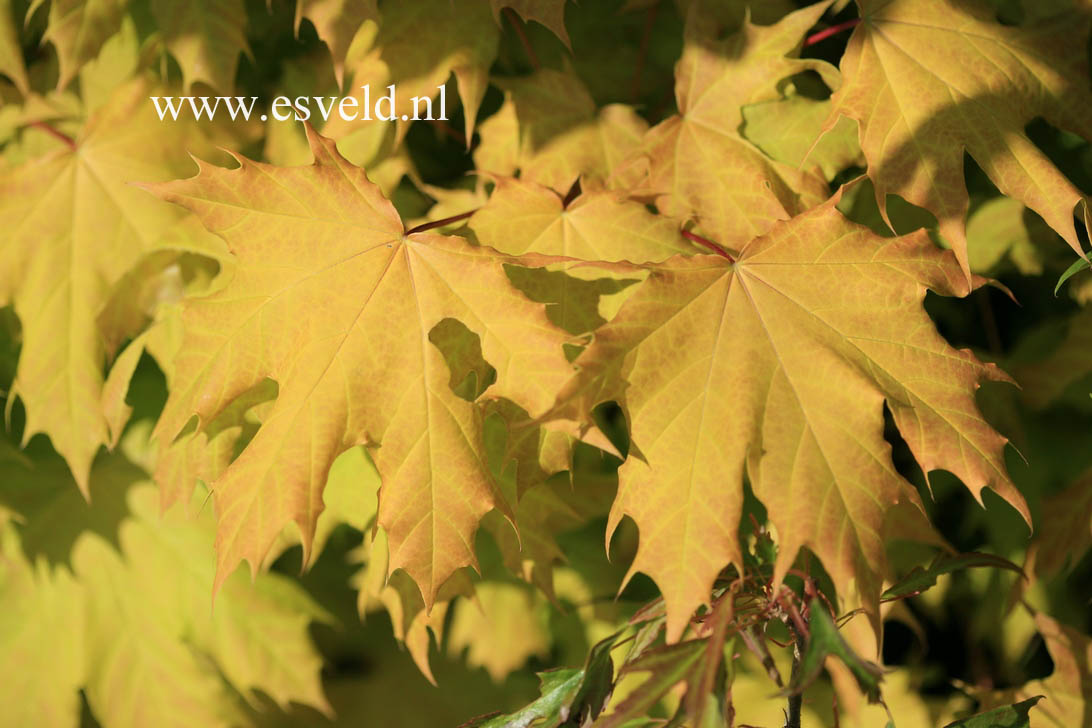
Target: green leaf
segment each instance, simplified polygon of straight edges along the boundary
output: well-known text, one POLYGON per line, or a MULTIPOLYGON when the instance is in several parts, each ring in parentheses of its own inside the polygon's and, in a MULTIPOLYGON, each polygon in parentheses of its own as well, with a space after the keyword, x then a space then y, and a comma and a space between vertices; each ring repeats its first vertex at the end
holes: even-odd
POLYGON ((898 582, 883 593, 880 599, 891 599, 915 595, 925 591, 934 586, 939 576, 967 568, 986 567, 998 568, 1011 570, 1023 575, 1022 569, 1011 561, 991 554, 973 552, 961 554, 939 554, 926 568, 916 567, 898 582))
POLYGON ((799 693, 815 680, 828 656, 834 656, 841 660, 853 675, 859 687, 871 702, 877 702, 880 697, 879 686, 882 679, 882 669, 877 665, 858 656, 841 636, 837 627, 824 606, 818 599, 813 599, 810 604, 809 636, 805 652, 799 670, 785 692, 790 693, 799 693))
POLYGON ((460 728, 524 728, 540 721, 536 726, 558 726, 567 720, 567 705, 584 679, 583 669, 567 668, 538 673, 541 683, 541 697, 517 712, 508 715, 488 716, 477 718, 463 724, 460 728))
POLYGON ((1044 697, 1036 696, 1012 705, 1000 707, 978 715, 947 724, 944 728, 1029 728, 1030 724, 1029 710, 1044 697))
POLYGON ((464 724, 459 728, 526 728, 533 725, 537 728, 557 728, 563 725, 586 725, 586 720, 594 720, 603 709, 613 687, 613 664, 610 657, 610 652, 621 633, 616 632, 593 646, 582 669, 566 668, 538 673, 541 684, 541 697, 515 713, 504 715, 489 715, 476 718, 464 724))
POLYGON ((1092 269, 1092 262, 1084 258, 1080 258, 1069 266, 1059 279, 1054 290, 1054 295, 1056 296, 1064 283, 1070 278, 1082 271, 1086 269, 1092 269))

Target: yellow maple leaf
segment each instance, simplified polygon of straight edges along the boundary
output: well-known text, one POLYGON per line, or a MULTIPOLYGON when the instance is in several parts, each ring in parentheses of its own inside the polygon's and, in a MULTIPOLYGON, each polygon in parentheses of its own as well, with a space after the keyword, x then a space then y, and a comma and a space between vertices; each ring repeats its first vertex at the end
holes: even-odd
POLYGON ((498 371, 493 395, 510 397, 531 412, 543 412, 570 371, 561 348, 566 334, 550 325, 541 307, 520 296, 508 282, 502 263, 519 261, 457 239, 424 232, 407 233, 394 209, 362 171, 339 156, 333 143, 308 130, 316 163, 310 167, 276 168, 237 157, 241 168, 229 170, 204 164, 194 179, 150 186, 158 195, 191 209, 209 230, 224 238, 240 266, 224 290, 186 304, 184 342, 174 362, 175 380, 156 433, 161 444, 169 444, 195 413, 205 427, 238 397, 268 378, 279 384, 277 399, 247 448, 212 485, 218 509, 218 584, 245 558, 256 569, 285 524, 295 521, 309 546, 330 465, 340 452, 360 443, 375 447, 375 461, 383 478, 378 523, 390 536, 390 570, 405 569, 418 584, 429 607, 442 584, 460 567, 476 563, 471 541, 481 516, 494 507, 505 508, 479 451, 481 416, 476 406, 453 393, 442 353, 428 340, 431 330, 447 318, 461 319, 481 337, 482 352, 498 371))
POLYGON ((536 594, 523 585, 501 582, 485 582, 476 586, 474 600, 462 600, 456 605, 447 640, 449 654, 457 655, 466 650, 466 661, 471 667, 483 666, 494 680, 499 682, 524 664, 532 656, 546 657, 552 641, 548 628, 548 612, 544 602, 535 599, 536 594))
POLYGON ((0 74, 7 76, 24 96, 29 93, 29 81, 23 59, 22 51, 16 31, 11 0, 0 0, 0 74))
POLYGON ((730 561, 742 568, 737 536, 745 471, 779 535, 775 582, 780 580, 802 546, 816 552, 837 584, 853 584, 878 633, 878 596, 885 569, 883 519, 910 486, 895 472, 883 434, 884 402, 924 471, 944 468, 957 475, 977 497, 990 486, 1028 518, 1026 505, 1005 471, 1002 454, 1006 441, 982 420, 973 395, 980 379, 1008 379, 997 367, 979 362, 969 351, 952 349, 937 333, 921 304, 927 288, 946 295, 966 295, 970 289, 950 253, 938 250, 923 233, 886 240, 846 220, 835 208, 839 195, 748 243, 736 261, 707 254, 649 265, 650 275, 576 361, 581 370, 561 393, 555 414, 571 432, 573 423, 590 423, 592 407, 612 399, 622 402, 631 428, 633 452, 621 469, 619 492, 612 510, 609 532, 628 514, 641 529, 639 550, 630 571, 644 571, 658 583, 668 605, 669 635, 678 639, 695 608, 707 600, 717 573, 730 561))
POLYGON ((690 254, 699 251, 683 239, 677 221, 650 213, 641 203, 626 199, 621 193, 606 190, 585 192, 566 204, 556 191, 531 182, 499 177, 488 202, 476 211, 468 224, 482 243, 509 254, 532 252, 596 261, 627 261, 637 263, 663 260, 675 254, 690 254))
POLYGON ((601 180, 606 179, 639 145, 648 125, 631 107, 621 104, 612 104, 599 109, 583 82, 572 73, 544 69, 526 77, 494 80, 506 93, 506 100, 496 114, 483 122, 481 133, 482 142, 474 157, 479 170, 509 177, 518 169, 522 171, 519 179, 538 183, 565 194, 580 176, 601 180))
POLYGON ((307 18, 313 24, 320 39, 324 41, 329 49, 332 57, 336 79, 339 86, 343 83, 346 59, 348 55, 351 43, 363 24, 368 21, 378 22, 380 17, 377 0, 298 0, 296 9, 295 24, 297 36, 302 18, 307 18))
POLYGON ((968 153, 1003 193, 1019 200, 1038 214, 1080 254, 1081 250, 1074 224, 1074 207, 1085 197, 1024 134, 1024 126, 1037 117, 1092 140, 1092 101, 1085 49, 1090 24, 1088 13, 1066 13, 1028 27, 1004 26, 994 20, 992 10, 984 3, 954 3, 943 0, 858 0, 862 21, 854 31, 840 65, 846 80, 832 98, 834 106, 828 127, 842 114, 860 122, 860 139, 880 209, 886 217, 886 195, 897 194, 937 215, 940 233, 950 243, 965 272, 970 275, 965 227, 969 199, 964 180, 964 152, 968 153))
POLYGON ((768 158, 739 134, 745 105, 779 98, 777 83, 785 77, 810 69, 818 72, 833 85, 838 71, 821 60, 793 58, 805 34, 830 4, 824 2, 790 13, 773 26, 757 26, 746 21, 740 30, 721 42, 691 13, 682 57, 676 65, 676 96, 679 112, 649 130, 639 150, 616 176, 617 182, 635 185, 653 200, 662 213, 682 219, 697 218, 701 230, 726 247, 735 248, 768 231, 774 222, 800 212, 825 199, 828 191, 823 177, 768 158))
POLYGON ((183 212, 133 187, 130 182, 172 179, 193 168, 185 149, 195 141, 192 124, 160 124, 148 99, 153 87, 141 79, 120 87, 110 102, 92 115, 72 144, 0 173, 0 213, 7 225, 4 247, 0 250, 0 302, 12 301, 23 327, 22 351, 13 388, 27 408, 26 438, 44 431, 67 461, 84 492, 90 464, 100 445, 107 442, 107 429, 100 402, 106 351, 96 320, 113 284, 183 216, 183 212))
MULTIPOLYGON (((43 39, 51 42, 56 50, 59 63, 58 89, 66 88, 84 64, 97 56, 104 42, 118 30, 121 25, 127 0, 50 0, 47 29, 43 39)), ((31 17, 44 4, 46 0, 34 0, 27 11, 27 17, 31 17)))

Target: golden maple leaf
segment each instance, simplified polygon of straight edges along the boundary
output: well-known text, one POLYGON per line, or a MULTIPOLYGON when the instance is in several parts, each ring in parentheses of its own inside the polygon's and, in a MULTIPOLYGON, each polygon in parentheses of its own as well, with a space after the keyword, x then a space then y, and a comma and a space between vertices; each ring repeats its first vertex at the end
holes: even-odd
POLYGON ((481 242, 505 253, 516 254, 531 252, 595 261, 627 261, 637 263, 663 260, 677 253, 689 254, 699 250, 683 239, 677 221, 650 212, 638 202, 626 199, 623 193, 603 190, 585 192, 568 203, 552 189, 520 179, 498 178, 488 202, 475 212, 468 223, 481 242))
POLYGON ((969 153, 1000 191, 1032 208, 1081 255, 1073 217, 1083 195, 1026 136, 1023 128, 1036 117, 1092 140, 1092 100, 1085 48, 1090 24, 1088 13, 1063 14, 1027 27, 1001 26, 985 3, 938 0, 858 0, 862 21, 854 31, 841 62, 845 84, 835 92, 829 127, 843 114, 860 123, 860 139, 880 209, 886 217, 886 196, 895 193, 937 215, 940 233, 949 241, 966 274, 970 275, 965 227, 969 199, 964 180, 964 152, 969 153))
POLYGON ((455 238, 424 232, 406 232, 393 206, 359 169, 340 157, 332 142, 309 130, 315 165, 282 169, 236 157, 242 167, 233 171, 203 164, 196 178, 148 187, 165 199, 190 208, 209 230, 223 237, 240 264, 233 279, 221 292, 189 302, 184 313, 185 337, 175 363, 171 394, 155 432, 162 445, 171 443, 194 413, 205 426, 241 395, 268 378, 279 383, 278 395, 250 444, 212 485, 218 511, 218 584, 245 558, 255 569, 285 524, 295 521, 309 545, 330 466, 339 453, 357 444, 372 445, 383 482, 378 521, 390 539, 390 572, 402 567, 418 584, 429 607, 442 584, 460 567, 476 563, 471 539, 482 516, 492 508, 508 509, 495 487, 479 447, 481 416, 477 407, 451 391, 447 365, 428 335, 443 319, 458 318, 481 337, 482 352, 497 370, 495 392, 541 414, 571 370, 560 348, 567 335, 550 325, 541 307, 522 297, 508 282, 502 263, 521 262, 455 238))
POLYGON ((1025 503, 1005 472, 1002 454, 1006 441, 981 418, 973 395, 980 379, 1008 379, 1002 371, 946 344, 921 305, 927 289, 948 295, 966 295, 970 289, 950 252, 938 250, 923 232, 888 240, 846 220, 835 208, 839 195, 748 243, 735 261, 711 254, 647 265, 651 273, 575 363, 582 369, 561 392, 554 416, 560 429, 572 432, 591 422, 591 410, 602 401, 618 400, 626 411, 634 449, 622 468, 608 533, 628 514, 641 529, 639 550, 630 570, 648 573, 658 584, 667 602, 669 635, 678 638, 695 608, 707 601, 717 573, 731 561, 743 570, 737 537, 745 472, 778 532, 779 553, 774 581, 780 581, 802 546, 815 551, 838 585, 854 583, 878 633, 878 595, 885 569, 883 518, 911 487, 895 472, 883 434, 885 404, 924 471, 944 468, 957 475, 979 499, 982 488, 991 487, 1030 520, 1025 503))
POLYGON ((813 69, 835 85, 838 71, 824 61, 794 58, 807 29, 812 27, 830 3, 824 1, 789 14, 773 26, 757 26, 746 21, 741 29, 722 42, 700 21, 701 15, 692 10, 682 57, 676 65, 675 93, 679 111, 647 132, 641 148, 614 174, 614 186, 634 188, 654 201, 661 213, 681 219, 697 218, 701 231, 732 249, 769 230, 774 222, 800 212, 826 198, 829 190, 821 176, 769 159, 739 134, 745 105, 780 98, 776 84, 786 76, 813 69))

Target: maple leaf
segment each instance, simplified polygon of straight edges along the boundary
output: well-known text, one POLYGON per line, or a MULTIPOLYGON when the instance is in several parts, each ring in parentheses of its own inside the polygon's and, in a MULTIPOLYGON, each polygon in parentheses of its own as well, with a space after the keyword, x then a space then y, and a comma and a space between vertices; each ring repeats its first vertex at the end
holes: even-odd
POLYGON ((320 39, 326 43, 332 56, 336 80, 340 87, 343 83, 346 60, 351 43, 363 24, 368 21, 379 22, 380 16, 377 0, 298 0, 296 9, 295 24, 297 36, 302 19, 307 18, 313 24, 320 39))
POLYGON ((378 521, 390 538, 390 571, 404 568, 419 586, 429 608, 442 585, 458 568, 476 563, 471 540, 481 516, 494 507, 506 508, 478 451, 480 411, 451 390, 444 356, 429 340, 430 331, 445 318, 461 319, 481 336, 482 351, 498 372, 495 392, 541 414, 570 370, 560 347, 566 335, 550 326, 541 308, 518 294, 507 281, 502 263, 519 261, 456 239, 430 233, 406 233, 394 208, 360 170, 341 158, 332 142, 309 130, 315 165, 298 168, 276 168, 237 157, 240 169, 228 170, 203 164, 194 179, 150 186, 158 195, 191 209, 209 230, 224 238, 240 266, 224 290, 186 304, 184 344, 174 362, 175 380, 155 436, 168 445, 195 413, 204 428, 242 394, 268 378, 278 382, 278 396, 251 442, 212 485, 218 510, 218 585, 244 557, 255 569, 285 524, 294 520, 309 546, 329 467, 339 453, 357 444, 371 445, 383 480, 378 521))
POLYGON ((246 11, 243 0, 197 0, 181 3, 170 0, 152 0, 152 11, 159 27, 163 32, 165 45, 177 61, 182 71, 184 86, 188 94, 195 82, 204 82, 219 92, 228 93, 233 89, 239 53, 250 53, 245 37, 246 11))
POLYGON ((617 632, 602 639, 591 648, 582 668, 562 668, 538 673, 541 696, 522 709, 509 715, 488 715, 473 719, 459 728, 508 728, 533 725, 539 728, 557 728, 575 722, 585 726, 597 718, 610 696, 614 670, 611 652, 621 633, 617 632))
POLYGON ((516 13, 525 21, 535 21, 546 27, 552 32, 571 50, 571 42, 564 23, 566 0, 489 0, 496 21, 500 24, 502 9, 509 8, 516 13))
POLYGON ((79 690, 84 678, 83 658, 84 616, 79 608, 79 588, 71 574, 63 570, 52 570, 43 562, 32 563, 20 551, 17 537, 12 529, 0 523, 0 608, 5 616, 5 629, 0 631, 0 651, 3 679, 0 683, 0 696, 6 703, 5 718, 15 725, 66 726, 77 725, 80 708, 79 690))
POLYGON ((576 361, 581 370, 561 393, 553 416, 575 423, 591 423, 591 408, 606 400, 623 402, 635 452, 621 467, 619 493, 611 514, 608 537, 624 514, 633 517, 641 531, 639 550, 630 570, 647 572, 660 587, 668 606, 669 635, 677 640, 694 609, 707 600, 716 575, 728 562, 743 563, 737 540, 744 468, 780 537, 774 580, 778 582, 802 546, 816 552, 837 584, 854 583, 876 629, 879 588, 885 569, 883 517, 910 486, 894 471, 883 435, 884 402, 924 471, 945 468, 958 476, 977 497, 990 486, 1029 519, 1025 503, 1007 476, 1001 455, 1006 441, 982 420, 973 396, 981 379, 1007 380, 1000 370, 941 340, 921 305, 927 288, 944 295, 966 295, 970 290, 949 252, 937 250, 923 232, 887 240, 846 220, 835 210, 840 195, 749 242, 735 262, 706 254, 649 265, 650 275, 576 361))
MULTIPOLYGON (((732 625, 734 614, 734 592, 729 592, 718 601, 702 624, 703 637, 650 649, 632 648, 619 677, 634 673, 648 673, 647 678, 594 725, 603 728, 621 728, 629 720, 648 713, 663 696, 682 682, 686 682, 686 689, 677 711, 676 722, 685 714, 691 725, 719 724, 725 722, 718 712, 724 703, 725 675, 720 669, 724 658, 726 636, 736 628, 732 625)), ((649 632, 654 636, 660 632, 657 628, 649 632)))
POLYGON ((1032 576, 1040 578, 1050 578, 1075 566, 1092 546, 1092 472, 1086 472, 1064 490, 1045 498, 1042 507, 1041 523, 1050 525, 1037 533, 1028 549, 1025 568, 1032 576))
MULTIPOLYGON (((406 120, 415 114, 413 97, 436 99, 439 87, 454 73, 464 111, 466 139, 472 138, 478 110, 488 85, 490 68, 496 55, 499 33, 485 0, 417 0, 411 3, 389 3, 382 8, 378 34, 371 49, 353 68, 354 97, 363 105, 363 96, 359 86, 370 85, 372 104, 390 83, 397 87, 395 111, 401 135, 404 131, 406 120)), ((343 122, 336 116, 324 129, 324 134, 339 137, 356 122, 343 122)), ((426 113, 423 105, 419 113, 426 113)))
POLYGON ((512 672, 522 666, 533 656, 546 657, 552 642, 548 627, 548 613, 542 608, 546 606, 541 600, 536 603, 535 595, 526 586, 516 583, 485 582, 475 585, 475 597, 473 601, 462 600, 457 604, 447 637, 448 650, 451 655, 461 654, 465 649, 467 664, 484 667, 495 681, 500 682, 512 672))
POLYGON ((744 121, 741 131, 744 136, 772 158, 795 167, 815 166, 825 179, 831 180, 842 170, 859 163, 864 166, 860 148, 858 144, 856 125, 844 116, 833 129, 823 134, 823 126, 829 116, 831 104, 829 100, 818 101, 795 93, 782 100, 762 102, 745 106, 741 110, 744 121))
MULTIPOLYGON (((58 89, 66 88, 84 64, 97 56, 104 42, 118 30, 122 22, 127 0, 50 0, 47 28, 43 40, 52 42, 57 52, 59 67, 58 89)), ((27 18, 32 17, 46 0, 34 0, 27 11, 27 18)))
POLYGON ((965 151, 1003 193, 1033 209, 1080 254, 1081 249, 1074 223, 1074 207, 1085 197, 1024 134, 1024 127, 1036 117, 1092 140, 1092 97, 1085 46, 1091 21, 1087 13, 1075 10, 1027 27, 1001 26, 986 3, 937 0, 858 0, 861 16, 840 62, 845 84, 834 93, 830 126, 843 114, 860 122, 860 139, 880 210, 886 215, 886 197, 893 193, 936 214, 941 235, 950 243, 966 274, 970 272, 964 224, 969 204, 963 177, 965 151))
POLYGON ((0 213, 8 230, 0 259, 0 302, 12 302, 23 326, 23 345, 13 390, 24 402, 27 412, 26 440, 39 431, 47 433, 72 470, 81 489, 86 493, 88 469, 99 446, 107 441, 107 426, 100 405, 105 353, 96 318, 107 299, 109 288, 183 216, 180 210, 148 196, 128 183, 175 178, 193 166, 184 149, 197 141, 191 125, 185 123, 160 125, 147 98, 154 89, 141 79, 120 88, 108 104, 91 115, 71 148, 64 146, 20 166, 0 172, 0 213))
POLYGON ((0 74, 7 76, 24 96, 29 93, 29 81, 23 59, 22 51, 16 31, 11 0, 0 0, 0 74))
POLYGON ((1030 728, 1030 717, 1029 712, 1044 696, 1036 696, 1015 704, 994 709, 978 715, 947 724, 944 728, 995 728, 1000 725, 1006 728, 1030 728))
POLYGON ((607 190, 586 192, 567 204, 555 191, 532 182, 499 177, 488 202, 474 213, 468 224, 483 244, 512 255, 532 252, 595 261, 626 261, 638 263, 663 260, 674 254, 696 252, 695 248, 684 240, 675 221, 652 213, 639 203, 625 198, 622 193, 607 190))
POLYGON ((482 141, 474 156, 479 171, 492 172, 501 176, 511 176, 519 168, 521 180, 535 182, 565 195, 581 175, 603 181, 629 155, 635 151, 648 125, 631 107, 621 104, 612 104, 599 109, 582 81, 573 74, 544 69, 526 77, 507 79, 494 79, 494 83, 507 92, 506 100, 496 114, 483 122, 481 133, 482 141))
POLYGON ((209 539, 213 525, 208 514, 197 522, 175 511, 160 515, 155 487, 127 460, 115 455, 97 461, 92 492, 107 494, 128 504, 114 539, 95 523, 103 518, 97 506, 82 511, 66 494, 75 492, 58 459, 35 457, 28 465, 10 464, 0 492, 7 497, 19 481, 45 476, 68 484, 51 489, 59 507, 27 515, 18 528, 0 527, 4 558, 0 563, 0 601, 9 617, 33 608, 36 617, 20 620, 33 628, 0 634, 0 655, 4 666, 0 694, 10 705, 38 711, 27 724, 73 725, 79 722, 81 687, 94 716, 105 726, 184 725, 196 719, 209 726, 237 725, 244 717, 237 699, 242 695, 258 710, 263 704, 254 691, 259 690, 284 708, 293 700, 329 712, 319 681, 320 660, 309 640, 307 626, 313 620, 330 620, 298 587, 282 576, 264 574, 252 585, 243 573, 226 583, 214 611, 209 609, 208 596, 213 577, 209 539), (71 569, 50 567, 32 551, 64 552, 71 569), (50 664, 34 670, 35 655, 49 656, 50 664), (62 507, 70 511, 59 532, 55 524, 62 507))
POLYGON ((531 421, 525 412, 506 400, 489 402, 485 442, 488 458, 498 483, 509 501, 517 504, 514 510, 516 528, 497 513, 488 514, 482 525, 493 535, 508 570, 535 585, 552 601, 556 601, 553 566, 567 559, 556 539, 558 534, 578 527, 591 518, 606 515, 617 486, 614 472, 618 461, 604 463, 601 451, 560 433, 551 432, 531 421))
POLYGON ((433 685, 437 684, 432 672, 429 659, 430 633, 435 635, 437 644, 442 642, 448 607, 457 596, 470 597, 474 596, 474 587, 465 570, 456 571, 439 589, 430 610, 426 610, 421 591, 403 570, 391 573, 389 566, 389 552, 387 534, 381 529, 376 529, 374 538, 366 543, 357 553, 365 563, 365 568, 353 579, 358 589, 358 609, 360 616, 380 605, 386 610, 391 620, 393 634, 406 648, 421 674, 433 685))
POLYGON ((1087 720, 1089 705, 1092 701, 1092 681, 1088 667, 1092 662, 1092 639, 1076 630, 1042 613, 1034 613, 1035 625, 1043 639, 1055 669, 1048 677, 1032 681, 1016 689, 982 697, 986 708, 1038 697, 1045 697, 1031 713, 1031 728, 1062 728, 1084 724, 1087 720))
POLYGON ((771 26, 755 26, 749 22, 723 42, 711 36, 712 30, 693 20, 699 15, 691 14, 682 57, 677 64, 675 92, 679 113, 653 127, 646 135, 641 147, 614 177, 615 186, 636 185, 639 194, 652 198, 661 213, 681 219, 697 217, 701 230, 725 247, 734 248, 767 231, 776 220, 788 218, 827 198, 827 187, 822 177, 770 160, 739 134, 743 106, 780 98, 776 84, 785 77, 811 68, 834 83, 838 72, 824 61, 790 57, 798 50, 804 34, 830 5, 824 2, 796 11, 771 26))
POLYGON ((966 235, 968 243, 968 263, 972 272, 984 275, 997 268, 1002 259, 1006 257, 1019 272, 1025 275, 1040 275, 1043 271, 1043 250, 1049 242, 1052 246, 1056 238, 1055 234, 1038 216, 1031 213, 1018 201, 1004 196, 989 200, 976 208, 969 216, 966 227, 966 235))
POLYGON ((1092 308, 1083 308, 1072 315, 1066 323, 1065 335, 1060 344, 1044 359, 1017 367, 1014 373, 1022 388, 1021 397, 1030 406, 1036 409, 1042 409, 1061 397, 1067 387, 1085 376, 1092 368, 1092 308))

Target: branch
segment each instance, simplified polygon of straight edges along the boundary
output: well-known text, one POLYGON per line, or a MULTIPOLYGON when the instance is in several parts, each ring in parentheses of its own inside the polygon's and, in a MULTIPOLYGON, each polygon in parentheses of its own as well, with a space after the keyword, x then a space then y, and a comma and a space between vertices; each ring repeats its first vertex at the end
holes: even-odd
POLYGON ((48 134, 68 146, 71 150, 75 151, 77 147, 75 140, 71 137, 58 130, 45 121, 34 121, 29 124, 30 127, 36 128, 48 134))
MULTIPOLYGON (((798 683, 802 662, 803 646, 807 633, 807 628, 805 623, 803 632, 800 631, 800 625, 796 624, 795 620, 791 619, 785 622, 795 637, 793 644, 793 656, 790 679, 790 688, 798 683)), ((801 728, 801 718, 803 699, 803 688, 798 691, 788 695, 785 728, 801 728)), ((799 618, 798 612, 795 617, 799 618)))
POLYGON ((714 252, 732 263, 736 262, 734 257, 719 245, 708 239, 686 230, 682 230, 681 235, 685 238, 714 252))
MULTIPOLYGON (((785 728, 801 728, 801 718, 803 695, 802 691, 794 694, 790 693, 787 699, 787 708, 785 728)), ((792 667, 791 669, 790 686, 797 680, 801 665, 801 654, 799 643, 794 642, 792 667)))
POLYGON ((514 29, 522 44, 525 52, 532 66, 537 72, 541 67, 539 61, 523 28, 523 24, 514 10, 510 7, 505 7, 503 12, 514 29))
POLYGON ((861 22, 861 18, 854 18, 817 32, 807 37, 803 43, 804 48, 818 43, 838 33, 856 26, 861 22))

